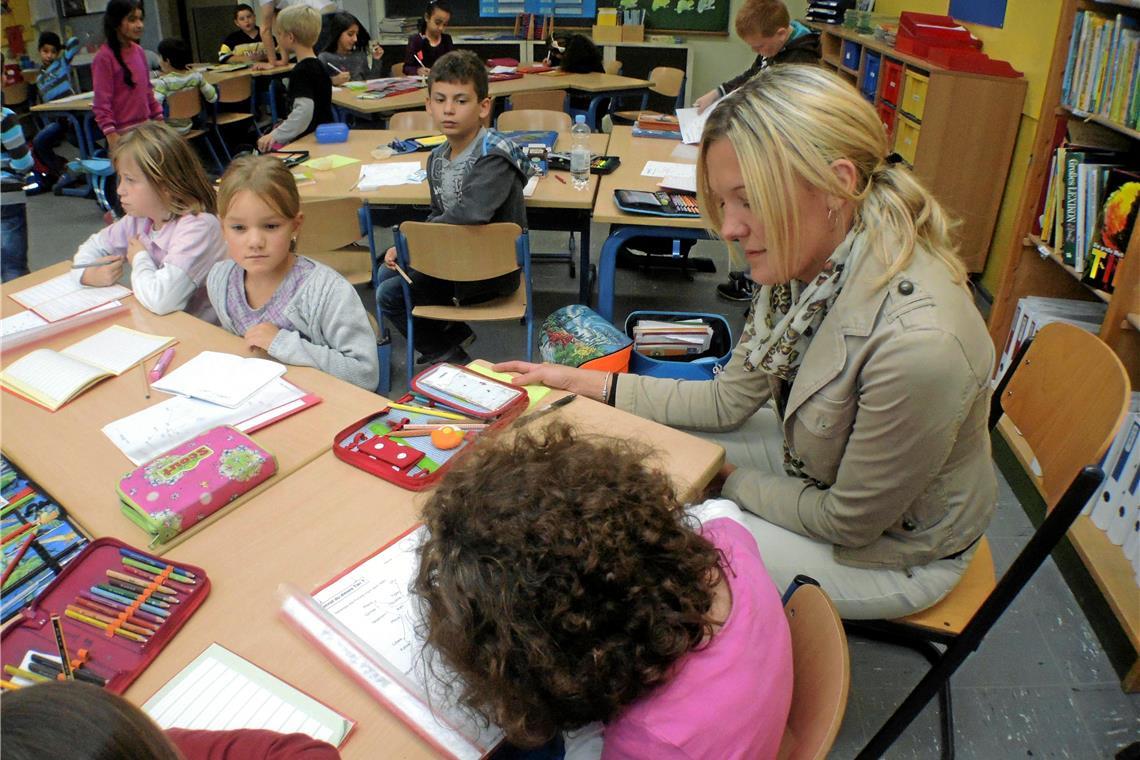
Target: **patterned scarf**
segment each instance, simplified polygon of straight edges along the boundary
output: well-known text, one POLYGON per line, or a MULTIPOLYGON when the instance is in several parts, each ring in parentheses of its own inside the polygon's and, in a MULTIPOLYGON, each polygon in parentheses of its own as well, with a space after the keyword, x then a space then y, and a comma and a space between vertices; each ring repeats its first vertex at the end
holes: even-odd
MULTIPOLYGON (((808 284, 797 280, 759 288, 753 299, 751 312, 743 332, 741 346, 746 352, 744 367, 747 371, 759 370, 786 382, 790 386, 794 382, 804 355, 813 337, 840 293, 849 271, 853 252, 863 247, 857 244, 862 230, 853 229, 827 260, 819 274, 808 284)), ((803 464, 785 438, 784 445, 784 464, 787 474, 799 477, 807 477, 802 469, 803 464)))

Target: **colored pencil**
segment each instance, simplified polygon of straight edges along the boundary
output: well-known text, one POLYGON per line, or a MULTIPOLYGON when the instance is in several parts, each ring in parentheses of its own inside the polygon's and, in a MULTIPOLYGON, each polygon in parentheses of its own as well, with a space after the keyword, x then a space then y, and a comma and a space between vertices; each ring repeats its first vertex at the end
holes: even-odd
POLYGON ((409 275, 400 267, 398 263, 393 262, 393 266, 395 270, 409 285, 413 285, 413 282, 409 275))
MULTIPOLYGON (((90 589, 91 593, 99 597, 105 598, 128 606, 134 603, 135 599, 126 594, 115 591, 109 591, 96 586, 90 589)), ((169 612, 158 607, 153 606, 148 603, 142 603, 139 608, 148 613, 159 616, 163 618, 169 617, 169 612)))
POLYGON ((449 428, 468 431, 479 431, 485 429, 488 425, 484 423, 429 424, 427 423, 420 424, 414 423, 409 423, 394 431, 389 435, 398 436, 401 431, 431 431, 445 428, 449 428))
MULTIPOLYGON (((167 566, 160 559, 152 558, 148 556, 127 548, 120 548, 120 555, 131 558, 152 566, 158 566, 160 571, 167 566)), ((187 570, 171 565, 173 574, 177 574, 190 579, 196 579, 197 575, 187 570)))
POLYGON ((0 688, 7 690, 18 690, 22 687, 8 680, 0 679, 0 688))
MULTIPOLYGON (((117 622, 117 616, 103 614, 78 605, 68 605, 67 609, 71 609, 78 613, 88 616, 101 622, 110 624, 117 622)), ((140 635, 149 636, 157 632, 157 630, 125 622, 121 622, 121 627, 127 630, 140 635)))
MULTIPOLYGON (((123 566, 123 572, 136 577, 147 580, 148 583, 158 579, 159 574, 147 572, 132 566, 123 566)), ((176 584, 179 586, 190 586, 190 584, 178 581, 174 581, 168 577, 165 582, 176 584)), ((176 588, 172 589, 178 593, 187 593, 193 590, 192 588, 186 588, 184 589, 176 588)))
MULTIPOLYGON (((120 559, 125 566, 133 567, 150 573, 156 577, 164 570, 162 568, 130 558, 125 557, 120 559)), ((167 579, 186 585, 192 585, 196 584, 196 580, 189 579, 188 577, 175 574, 172 572, 167 579)))
POLYGON ((462 415, 430 408, 390 402, 388 408, 416 413, 463 422, 468 422, 475 423, 476 421, 462 415))
POLYGON ((0 580, 0 589, 6 583, 13 572, 36 537, 36 531, 32 531, 25 539, 15 554, 13 558, 4 569, 2 577, 0 580))
MULTIPOLYGON (((76 612, 69 608, 65 613, 68 617, 81 623, 106 631, 111 627, 95 619, 83 614, 76 612)), ((140 643, 146 643, 147 638, 120 628, 113 630, 114 635, 118 635, 140 643)))
MULTIPOLYGON (((87 592, 80 592, 76 601, 84 606, 95 605, 100 605, 114 611, 116 614, 127 610, 130 605, 104 597, 93 596, 87 592)), ((161 625, 164 621, 163 617, 140 609, 135 611, 129 620, 138 624, 148 626, 154 624, 161 625)))
POLYGON ((142 600, 142 604, 162 610, 169 614, 170 604, 152 597, 144 597, 143 592, 119 586, 111 585, 111 583, 99 584, 96 587, 103 590, 127 598, 132 605, 135 601, 142 600))
POLYGON ((4 672, 9 675, 19 677, 36 682, 46 682, 52 680, 46 677, 12 665, 4 665, 4 672))
MULTIPOLYGON (((139 595, 146 594, 147 585, 142 583, 137 580, 132 580, 126 581, 112 578, 108 580, 106 585, 139 595)), ((160 606, 172 603, 181 603, 181 600, 169 595, 151 595, 149 599, 160 606)))
POLYGON ((54 634, 62 671, 67 680, 74 680, 74 675, 71 663, 70 655, 67 649, 60 618, 58 614, 52 614, 50 618, 54 634))
POLYGON ((27 523, 12 531, 0 539, 0 543, 7 544, 15 538, 25 533, 35 527, 37 523, 31 522, 33 523, 27 523))
MULTIPOLYGON (((140 583, 140 578, 134 576, 108 569, 107 572, 108 577, 114 579, 145 587, 150 585, 150 582, 144 583, 140 583)), ((174 595, 178 593, 174 589, 162 584, 155 586, 155 593, 166 595, 174 595)))

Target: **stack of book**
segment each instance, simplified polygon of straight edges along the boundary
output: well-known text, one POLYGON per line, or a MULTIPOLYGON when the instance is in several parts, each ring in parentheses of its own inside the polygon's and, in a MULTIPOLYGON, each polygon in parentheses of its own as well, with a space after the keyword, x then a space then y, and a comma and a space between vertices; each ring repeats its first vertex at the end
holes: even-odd
POLYGON ((1140 24, 1135 17, 1123 14, 1107 17, 1091 11, 1085 11, 1076 15, 1062 86, 1062 103, 1074 111, 1101 116, 1113 122, 1132 128, 1136 128, 1140 114, 1140 24))
POLYGON ((633 132, 634 136, 663 138, 680 140, 682 136, 679 120, 676 116, 654 112, 641 112, 634 125, 633 132))
POLYGON ((1107 305, 1101 302, 1029 296, 1019 300, 1003 352, 998 362, 994 377, 994 386, 1005 375, 1024 342, 1034 337, 1041 328, 1053 322, 1062 322, 1071 324, 1092 333, 1098 333, 1107 310, 1107 305))
POLYGON ((677 321, 641 320, 633 326, 634 350, 644 355, 654 357, 667 357, 696 356, 709 350, 713 332, 712 326, 699 319, 677 321))
POLYGON ((379 34, 395 34, 408 35, 418 31, 418 25, 419 17, 414 16, 410 17, 385 17, 379 24, 379 34))
POLYGON ((1054 249, 1066 265, 1073 268, 1088 285, 1112 293, 1116 273, 1131 236, 1140 202, 1140 170, 1129 162, 1126 143, 1100 139, 1090 131, 1080 134, 1071 130, 1068 139, 1054 152, 1040 219, 1042 242, 1054 249))

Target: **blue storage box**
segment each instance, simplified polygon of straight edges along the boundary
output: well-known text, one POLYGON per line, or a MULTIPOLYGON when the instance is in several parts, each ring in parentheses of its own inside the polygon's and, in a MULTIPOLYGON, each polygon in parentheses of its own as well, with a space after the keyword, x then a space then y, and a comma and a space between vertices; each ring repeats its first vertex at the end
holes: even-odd
POLYGON ((730 359, 734 343, 731 329, 726 319, 721 315, 705 313, 652 311, 645 310, 632 312, 626 319, 625 333, 632 338, 634 326, 641 320, 678 321, 698 319, 712 326, 713 334, 709 349, 701 354, 673 357, 652 357, 633 351, 630 356, 629 372, 633 374, 685 380, 708 380, 713 378, 730 359))
POLYGON ((342 143, 348 140, 349 132, 349 128, 347 124, 341 123, 327 123, 316 126, 315 136, 318 143, 326 144, 331 143, 342 143))
POLYGON ((880 54, 868 50, 866 56, 865 65, 860 88, 865 97, 872 102, 874 102, 878 89, 881 60, 880 54))
POLYGON ((844 40, 842 47, 842 65, 847 68, 853 71, 858 71, 860 63, 861 45, 855 42, 848 40, 844 40))

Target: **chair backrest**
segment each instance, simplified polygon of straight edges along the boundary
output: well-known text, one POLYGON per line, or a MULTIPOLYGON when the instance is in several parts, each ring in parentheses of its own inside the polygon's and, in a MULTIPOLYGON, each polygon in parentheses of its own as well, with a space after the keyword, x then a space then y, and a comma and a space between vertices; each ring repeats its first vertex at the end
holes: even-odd
POLYGON ((1069 324, 1053 323, 1042 328, 1034 338, 1019 363, 1010 369, 1011 375, 994 400, 1020 431, 1041 468, 1039 482, 1048 510, 1053 508, 1083 467, 1097 463, 1110 445, 1127 411, 1131 393, 1129 378, 1119 358, 1106 344, 1093 334, 1069 324), (1089 392, 1075 393, 1067 378, 1078 378, 1089 392))
POLYGON ((167 96, 166 101, 167 117, 173 119, 192 119, 202 112, 202 102, 197 88, 192 88, 175 92, 167 96))
POLYGON ((535 92, 517 93, 510 96, 511 110, 546 110, 560 112, 564 110, 566 93, 560 90, 548 90, 535 92))
POLYGON ((395 77, 400 77, 405 76, 404 71, 404 62, 397 62, 391 66, 390 71, 390 76, 395 77))
POLYGON ((3 102, 6 107, 20 106, 29 100, 29 83, 22 79, 12 84, 3 87, 3 102))
POLYGON ((839 614, 828 596, 818 585, 804 584, 796 588, 784 606, 791 633, 793 656, 794 687, 791 708, 778 756, 779 760, 821 760, 827 757, 841 726, 848 697, 850 681, 850 662, 846 636, 839 614))
POLYGON ((403 111, 392 115, 387 128, 394 130, 422 130, 426 131, 435 129, 434 122, 430 114, 423 110, 417 111, 403 111))
POLYGON ((215 86, 218 92, 218 103, 237 103, 249 100, 252 95, 252 76, 246 75, 233 78, 228 78, 218 82, 215 86))
POLYGON ((680 94, 686 74, 683 70, 671 67, 656 67, 650 71, 648 79, 652 84, 649 88, 652 92, 672 98, 676 98, 680 94))
POLYGON ((298 234, 297 251, 302 254, 311 251, 333 251, 355 243, 363 237, 360 227, 359 212, 362 202, 358 197, 320 200, 302 201, 301 209, 304 216, 304 221, 298 234))
POLYGON ((603 64, 604 71, 606 74, 619 75, 622 69, 622 62, 615 60, 610 61, 605 61, 603 64))
POLYGON ((408 263, 414 269, 426 275, 458 282, 478 281, 500 276, 520 269, 515 243, 523 231, 515 223, 498 223, 483 225, 459 225, 417 222, 404 222, 400 227, 400 231, 407 241, 408 263))
POLYGON ((569 115, 565 112, 548 110, 513 110, 504 112, 498 117, 497 128, 502 131, 529 130, 551 130, 561 132, 569 131, 573 123, 569 115))

